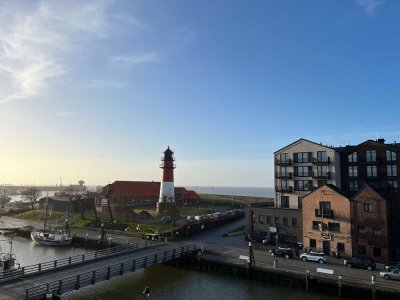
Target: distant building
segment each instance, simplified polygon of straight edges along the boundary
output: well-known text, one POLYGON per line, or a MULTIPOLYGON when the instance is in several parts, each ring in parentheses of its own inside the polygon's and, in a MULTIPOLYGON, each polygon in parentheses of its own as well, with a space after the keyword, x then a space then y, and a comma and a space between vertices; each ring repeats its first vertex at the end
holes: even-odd
POLYGON ((46 210, 46 201, 47 203, 47 209, 49 210, 65 212, 72 212, 76 213, 80 211, 80 209, 93 211, 93 204, 94 198, 82 198, 78 200, 73 198, 71 199, 65 195, 60 193, 50 197, 44 197, 39 199, 39 209, 46 210), (82 203, 78 203, 79 200, 82 203))
MULTIPOLYGON (((132 209, 141 208, 154 209, 156 208, 160 193, 160 182, 134 181, 116 181, 111 184, 104 186, 101 192, 96 195, 96 210, 100 213, 108 213, 108 205, 107 198, 110 202, 110 206, 113 217, 132 218, 132 209)), ((178 206, 186 203, 190 203, 199 199, 198 195, 193 191, 189 191, 181 187, 175 187, 175 199, 178 206)))

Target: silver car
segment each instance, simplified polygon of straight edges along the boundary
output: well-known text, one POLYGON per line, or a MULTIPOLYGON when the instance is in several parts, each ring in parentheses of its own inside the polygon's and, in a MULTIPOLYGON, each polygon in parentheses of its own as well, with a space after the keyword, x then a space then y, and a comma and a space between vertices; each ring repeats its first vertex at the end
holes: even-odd
POLYGON ((395 269, 391 271, 386 271, 380 272, 380 277, 387 279, 400 280, 400 269, 395 269))
POLYGON ((323 253, 314 252, 311 252, 307 253, 303 253, 300 255, 300 259, 305 262, 310 261, 314 261, 322 264, 327 262, 327 256, 323 253))

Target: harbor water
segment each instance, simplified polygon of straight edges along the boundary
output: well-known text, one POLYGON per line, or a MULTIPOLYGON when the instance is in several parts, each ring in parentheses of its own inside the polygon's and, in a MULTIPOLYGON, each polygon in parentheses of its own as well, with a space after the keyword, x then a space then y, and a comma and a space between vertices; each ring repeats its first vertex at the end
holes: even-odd
MULTIPOLYGON (((134 273, 130 273, 96 285, 91 287, 63 295, 62 299, 74 300, 85 299, 107 300, 118 299, 144 299, 142 292, 146 286, 152 291, 150 299, 172 299, 177 300, 182 299, 231 299, 273 299, 319 300, 340 299, 336 296, 316 293, 308 293, 302 290, 253 280, 215 273, 200 272, 178 268, 166 265, 158 265, 134 273)), ((21 267, 80 254, 86 251, 83 247, 48 247, 33 244, 30 240, 16 236, 13 243, 13 250, 21 267)), ((3 251, 8 251, 7 237, 0 237, 4 240, 1 244, 3 251)))

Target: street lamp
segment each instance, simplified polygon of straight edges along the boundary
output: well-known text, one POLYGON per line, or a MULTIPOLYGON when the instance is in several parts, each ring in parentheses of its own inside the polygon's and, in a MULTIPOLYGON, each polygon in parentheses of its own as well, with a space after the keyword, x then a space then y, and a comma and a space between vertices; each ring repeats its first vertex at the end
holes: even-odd
POLYGON ((102 222, 100 226, 101 226, 101 240, 103 240, 105 235, 104 230, 104 223, 102 222))
POLYGON ((252 248, 252 243, 250 240, 248 244, 249 248, 249 266, 254 266, 255 264, 254 256, 252 248))

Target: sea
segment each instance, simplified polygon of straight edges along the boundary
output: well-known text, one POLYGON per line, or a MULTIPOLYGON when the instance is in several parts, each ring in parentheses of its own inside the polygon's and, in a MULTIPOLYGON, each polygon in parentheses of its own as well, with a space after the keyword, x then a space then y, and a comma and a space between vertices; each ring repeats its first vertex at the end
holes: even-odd
POLYGON ((210 194, 223 195, 242 196, 263 197, 267 197, 274 198, 274 187, 243 187, 221 186, 185 186, 185 188, 189 190, 193 190, 200 194, 210 194))

